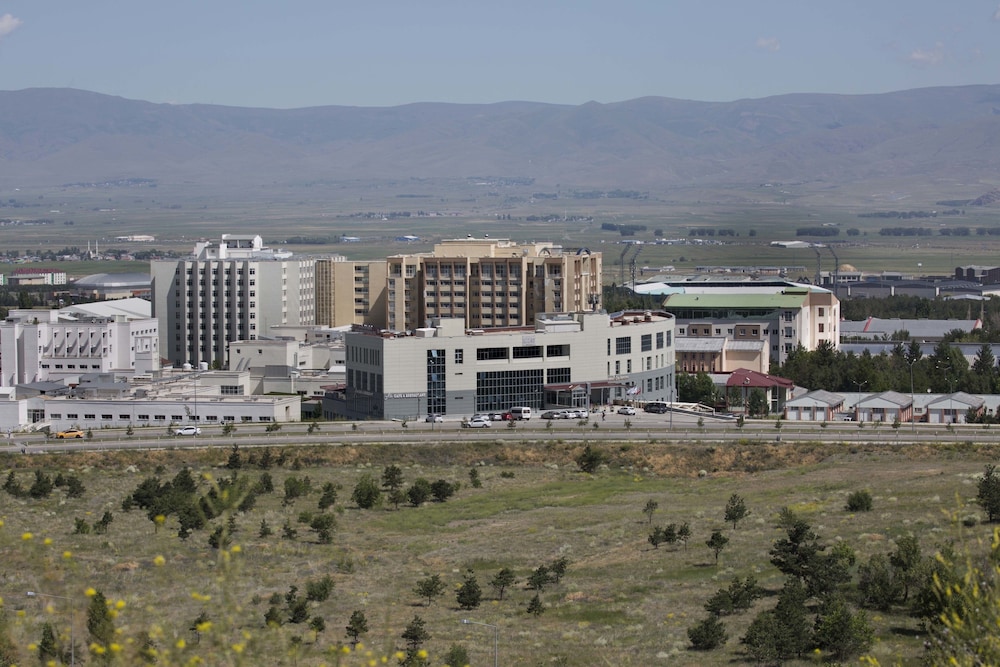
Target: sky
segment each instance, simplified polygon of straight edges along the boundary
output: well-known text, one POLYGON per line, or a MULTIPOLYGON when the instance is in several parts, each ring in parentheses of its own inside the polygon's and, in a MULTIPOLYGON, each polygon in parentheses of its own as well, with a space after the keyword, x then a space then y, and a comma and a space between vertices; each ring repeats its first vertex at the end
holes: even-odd
POLYGON ((912 88, 1000 83, 1000 0, 540 0, 172 0, 165 2, 130 0, 0 0, 0 91, 37 87, 68 87, 159 103, 200 103, 250 107, 293 108, 327 105, 393 106, 417 102, 490 103, 515 100, 576 105, 591 101, 610 103, 651 96, 708 101, 727 101, 792 93, 872 94, 912 88))

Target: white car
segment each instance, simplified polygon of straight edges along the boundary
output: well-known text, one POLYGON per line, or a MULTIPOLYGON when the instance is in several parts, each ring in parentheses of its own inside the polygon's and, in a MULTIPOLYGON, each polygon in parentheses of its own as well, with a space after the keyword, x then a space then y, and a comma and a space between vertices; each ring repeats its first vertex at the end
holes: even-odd
POLYGON ((618 414, 625 415, 633 416, 637 414, 636 408, 629 406, 622 406, 617 411, 618 414))
POLYGON ((426 417, 425 421, 428 423, 443 423, 444 419, 443 415, 439 414, 431 414, 426 417))
POLYGON ((462 423, 465 428, 491 428, 491 421, 487 419, 481 417, 479 418, 474 418, 462 423))
POLYGON ((201 431, 200 427, 194 426, 188 426, 177 428, 174 432, 174 436, 193 436, 200 435, 201 431))

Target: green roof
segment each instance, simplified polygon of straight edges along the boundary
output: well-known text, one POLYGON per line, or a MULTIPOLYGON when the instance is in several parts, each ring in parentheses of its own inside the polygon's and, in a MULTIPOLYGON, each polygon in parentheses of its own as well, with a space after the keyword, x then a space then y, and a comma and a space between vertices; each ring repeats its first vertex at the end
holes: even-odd
POLYGON ((664 301, 664 307, 669 311, 679 308, 718 309, 767 309, 796 308, 801 307, 809 294, 800 292, 792 294, 748 294, 735 292, 728 294, 672 294, 664 301))

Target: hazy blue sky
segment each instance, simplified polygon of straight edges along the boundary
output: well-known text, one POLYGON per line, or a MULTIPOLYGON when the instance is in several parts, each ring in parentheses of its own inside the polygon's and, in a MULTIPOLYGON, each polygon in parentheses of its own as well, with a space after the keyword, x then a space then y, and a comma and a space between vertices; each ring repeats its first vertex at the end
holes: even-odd
POLYGON ((871 93, 939 85, 990 84, 1000 81, 1000 0, 713 0, 491 0, 196 0, 0 0, 0 89, 71 87, 155 102, 202 103, 285 108, 321 105, 386 106, 425 101, 476 103, 518 100, 558 103, 615 102, 649 95, 701 100, 730 100, 796 92, 871 93))

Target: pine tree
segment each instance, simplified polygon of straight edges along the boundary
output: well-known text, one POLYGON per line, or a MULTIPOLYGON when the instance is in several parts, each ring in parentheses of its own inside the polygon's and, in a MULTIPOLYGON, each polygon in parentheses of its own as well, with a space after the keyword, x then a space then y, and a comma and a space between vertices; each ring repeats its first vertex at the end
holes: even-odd
POLYGON ((95 659, 107 665, 113 655, 111 651, 107 650, 113 641, 115 633, 114 624, 107 600, 101 591, 97 591, 91 598, 87 613, 87 627, 90 639, 89 643, 104 647, 105 651, 99 654, 95 654, 95 659))
POLYGON ((728 523, 733 523, 733 530, 737 529, 738 523, 747 516, 749 515, 749 511, 746 507, 744 499, 739 495, 734 493, 730 497, 725 509, 724 520, 728 523))
POLYGON ((366 617, 363 611, 359 610, 354 610, 346 627, 346 633, 354 647, 360 641, 360 637, 368 632, 368 625, 366 617))
POLYGON ((515 584, 516 580, 514 573, 510 568, 503 568, 490 580, 490 585, 494 590, 498 600, 502 600, 506 589, 515 584))
POLYGON ((477 608, 481 604, 482 592, 474 573, 470 568, 467 572, 460 587, 457 592, 457 602, 463 610, 469 610, 477 608))

